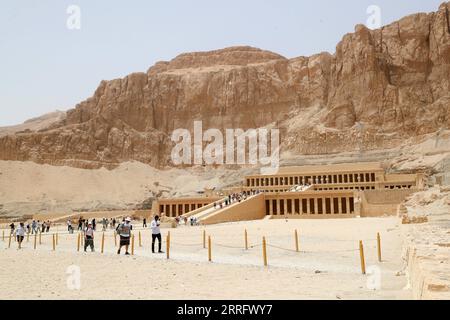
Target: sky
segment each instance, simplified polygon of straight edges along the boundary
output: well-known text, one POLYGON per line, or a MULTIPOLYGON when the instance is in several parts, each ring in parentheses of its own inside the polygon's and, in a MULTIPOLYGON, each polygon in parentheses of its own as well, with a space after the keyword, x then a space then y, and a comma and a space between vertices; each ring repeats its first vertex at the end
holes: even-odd
POLYGON ((26 120, 52 111, 69 109, 92 95, 101 81, 124 77, 133 72, 144 72, 157 61, 169 60, 184 52, 213 50, 238 45, 247 45, 275 52, 288 58, 307 56, 324 51, 334 53, 336 45, 346 33, 353 32, 356 24, 366 24, 372 13, 367 13, 368 6, 375 5, 380 8, 381 25, 388 24, 412 13, 436 11, 443 0, 226 0, 219 1, 215 0, 127 0, 0 0, 0 126, 19 124, 26 120), (77 11, 67 11, 73 4, 79 8, 79 16, 77 11))

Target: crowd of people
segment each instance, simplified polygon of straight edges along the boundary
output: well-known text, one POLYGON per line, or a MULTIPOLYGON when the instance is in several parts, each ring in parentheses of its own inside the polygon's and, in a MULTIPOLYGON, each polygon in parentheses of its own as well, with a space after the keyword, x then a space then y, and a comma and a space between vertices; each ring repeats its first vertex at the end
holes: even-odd
MULTIPOLYGON (((106 231, 108 227, 115 230, 120 239, 119 246, 117 254, 120 254, 123 247, 125 247, 125 255, 130 255, 129 250, 130 240, 133 228, 131 218, 129 217, 123 219, 119 224, 115 218, 108 219, 106 218, 101 219, 102 231, 106 231)), ((50 221, 42 222, 34 220, 26 225, 22 221, 16 226, 14 222, 10 224, 11 234, 13 236, 17 239, 19 250, 26 234, 35 234, 49 232, 51 224, 50 221)), ((80 217, 77 222, 78 226, 78 231, 82 231, 84 242, 84 251, 86 252, 89 247, 91 252, 95 252, 94 236, 97 229, 97 222, 95 218, 89 221, 80 217)), ((151 223, 150 227, 152 235, 152 252, 163 253, 162 248, 162 240, 160 228, 160 221, 159 216, 155 216, 151 223), (156 242, 158 242, 158 250, 155 251, 156 242)), ((67 229, 70 235, 74 232, 74 228, 70 219, 67 222, 67 229)), ((143 220, 143 227, 147 229, 147 221, 145 217, 143 220)))
POLYGON ((239 203, 243 201, 247 200, 248 197, 261 193, 261 191, 257 190, 252 190, 250 191, 245 191, 238 193, 234 193, 227 196, 223 202, 216 203, 215 201, 214 205, 214 209, 221 209, 225 207, 229 206, 235 203, 239 203))

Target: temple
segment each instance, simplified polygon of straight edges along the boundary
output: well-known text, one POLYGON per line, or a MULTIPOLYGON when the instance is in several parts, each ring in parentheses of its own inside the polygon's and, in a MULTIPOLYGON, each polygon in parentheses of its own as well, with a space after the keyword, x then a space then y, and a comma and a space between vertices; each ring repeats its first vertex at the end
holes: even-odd
POLYGON ((400 204, 410 195, 425 187, 424 175, 420 173, 410 174, 393 174, 387 173, 380 163, 354 163, 346 164, 294 167, 281 167, 275 175, 256 175, 246 176, 242 185, 216 192, 208 191, 202 198, 186 198, 158 199, 153 205, 153 210, 158 214, 170 217, 195 217, 203 224, 210 224, 226 222, 260 219, 265 217, 278 218, 341 218, 395 215, 400 204), (241 199, 234 201, 231 196, 237 194, 244 195, 241 199))

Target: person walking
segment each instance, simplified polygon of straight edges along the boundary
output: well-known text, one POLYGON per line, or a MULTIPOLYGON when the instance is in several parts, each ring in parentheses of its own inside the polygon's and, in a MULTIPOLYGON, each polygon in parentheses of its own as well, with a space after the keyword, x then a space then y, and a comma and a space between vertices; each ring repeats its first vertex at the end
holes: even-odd
POLYGON ((46 224, 46 232, 48 233, 50 230, 50 226, 51 224, 49 220, 48 220, 46 224))
POLYGON ((21 249, 21 245, 24 239, 25 234, 25 230, 24 223, 20 223, 16 230, 15 229, 15 234, 17 238, 18 245, 18 249, 21 249))
POLYGON ((84 248, 84 252, 87 252, 87 247, 89 246, 91 250, 91 252, 94 252, 94 232, 93 225, 92 223, 88 223, 88 227, 86 229, 84 233, 85 239, 84 248))
POLYGON ((143 219, 143 228, 147 228, 147 221, 145 217, 143 219))
POLYGON ((13 221, 9 226, 10 226, 10 234, 14 234, 15 229, 15 225, 13 221))
POLYGON ((162 241, 161 237, 160 226, 159 216, 157 215, 156 215, 151 223, 152 237, 152 253, 155 253, 155 246, 156 238, 158 241, 158 253, 163 253, 161 249, 162 245, 162 241))
POLYGON ((120 237, 120 241, 119 248, 117 252, 118 255, 119 253, 120 255, 122 246, 125 246, 125 255, 130 255, 128 251, 129 246, 130 242, 132 227, 131 222, 131 218, 127 218, 118 226, 117 231, 120 237))
POLYGON ((32 226, 32 230, 31 233, 33 234, 38 233, 37 228, 38 230, 38 225, 35 219, 34 221, 33 219, 32 223, 31 228, 32 226))

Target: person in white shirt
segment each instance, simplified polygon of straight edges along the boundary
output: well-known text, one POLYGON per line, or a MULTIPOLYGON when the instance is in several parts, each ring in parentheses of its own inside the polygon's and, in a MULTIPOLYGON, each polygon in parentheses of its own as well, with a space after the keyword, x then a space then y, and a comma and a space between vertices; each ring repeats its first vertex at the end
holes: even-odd
POLYGON ((92 223, 88 223, 88 227, 86 229, 84 233, 85 237, 84 252, 86 252, 88 246, 90 247, 92 252, 94 252, 94 231, 92 223))
POLYGON ((160 228, 160 223, 159 216, 155 216, 153 221, 151 222, 152 238, 152 253, 155 253, 155 243, 157 238, 158 240, 158 246, 159 248, 158 253, 163 253, 162 249, 161 251, 162 243, 160 228))
POLYGON ((18 245, 18 249, 21 249, 21 245, 24 239, 25 234, 25 230, 24 223, 20 223, 16 230, 15 229, 15 234, 17 238, 18 245))

